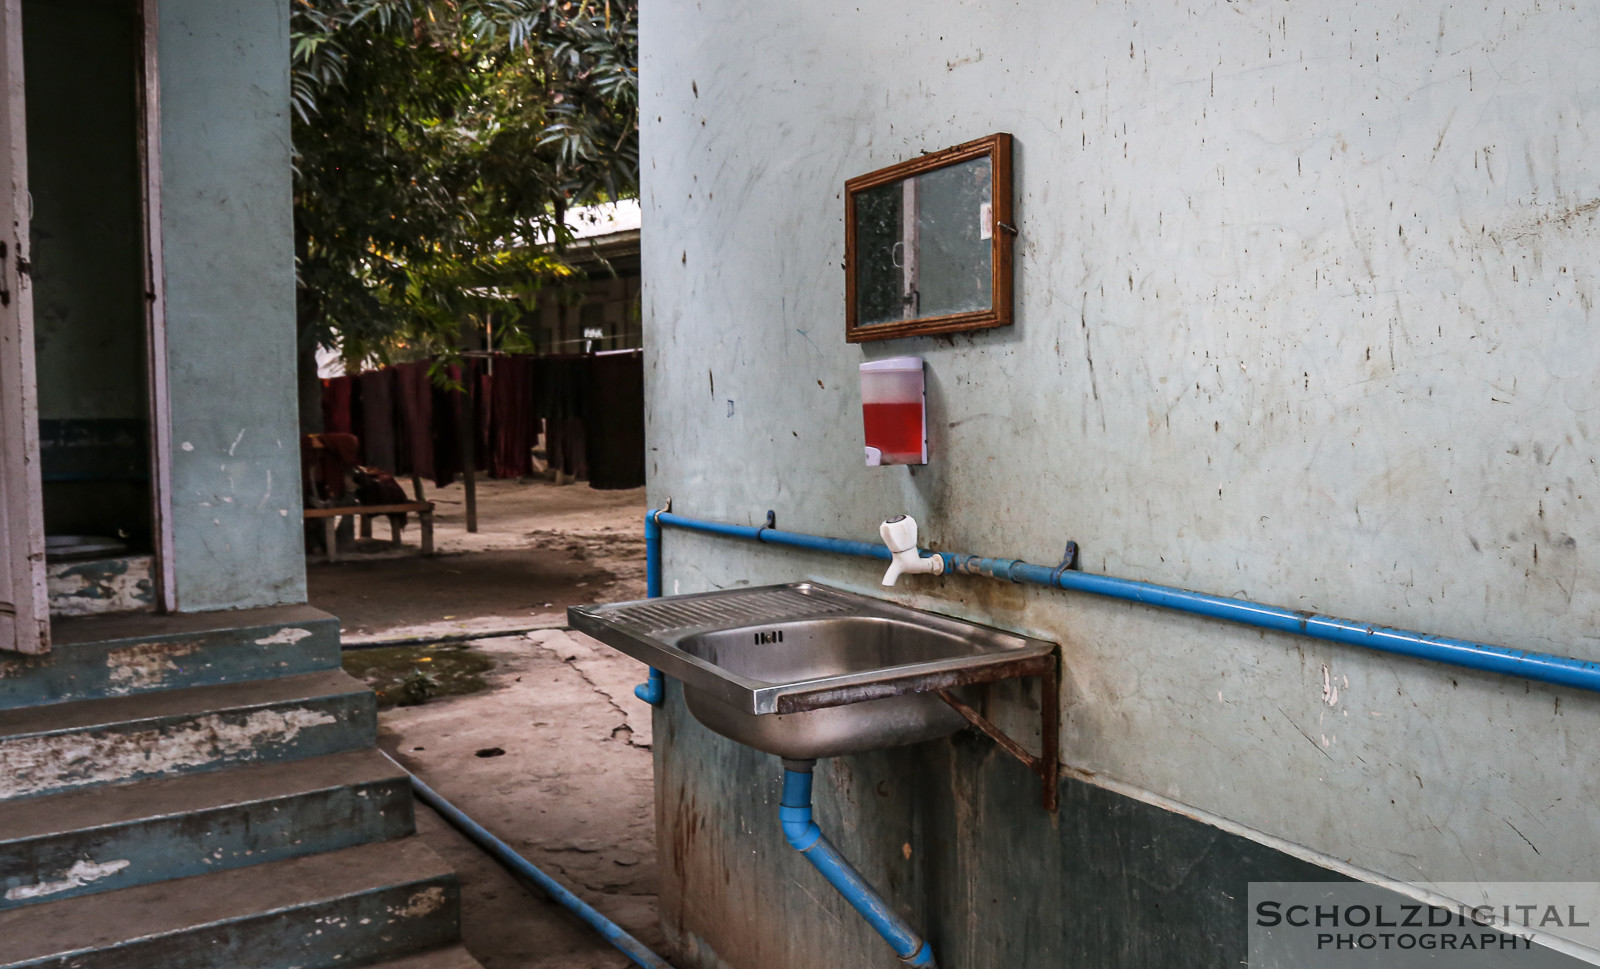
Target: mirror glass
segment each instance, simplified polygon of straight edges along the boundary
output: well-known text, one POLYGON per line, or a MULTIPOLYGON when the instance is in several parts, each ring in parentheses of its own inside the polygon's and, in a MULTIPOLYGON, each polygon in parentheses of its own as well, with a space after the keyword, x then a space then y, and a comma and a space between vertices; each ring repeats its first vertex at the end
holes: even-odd
POLYGON ((986 156, 862 191, 856 201, 858 325, 867 326, 990 309, 992 301, 992 165, 986 156))
POLYGON ((851 180, 847 187, 847 340, 857 341, 1009 324, 1010 318, 1009 179, 1009 136, 996 135, 851 180))

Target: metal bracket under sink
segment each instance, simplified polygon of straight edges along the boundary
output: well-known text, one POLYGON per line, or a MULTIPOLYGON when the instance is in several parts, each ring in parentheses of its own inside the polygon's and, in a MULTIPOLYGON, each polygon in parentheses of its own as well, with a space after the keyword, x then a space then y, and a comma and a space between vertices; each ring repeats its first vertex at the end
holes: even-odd
MULTIPOLYGON (((1026 658, 979 670, 956 670, 941 675, 942 683, 932 691, 969 722, 1041 779, 1041 803, 1046 811, 1054 813, 1058 808, 1060 707, 1059 702, 1059 661, 1055 652, 1026 658), (1041 754, 1035 756, 991 721, 951 692, 956 687, 979 685, 1027 677, 1038 677, 1041 685, 1041 754)), ((780 698, 778 712, 788 713, 822 709, 839 703, 862 699, 866 694, 858 687, 853 689, 827 690, 780 698)), ((925 676, 921 685, 925 691, 929 685, 925 676)))
POLYGON ((1030 675, 1037 675, 1041 682, 1040 710, 1041 720, 1041 755, 1035 756, 980 713, 945 689, 937 690, 939 697, 1007 752, 1040 777, 1042 806, 1047 812, 1055 813, 1058 807, 1059 785, 1059 729, 1060 725, 1059 676, 1057 657, 1053 653, 1035 660, 1041 669, 1030 675))

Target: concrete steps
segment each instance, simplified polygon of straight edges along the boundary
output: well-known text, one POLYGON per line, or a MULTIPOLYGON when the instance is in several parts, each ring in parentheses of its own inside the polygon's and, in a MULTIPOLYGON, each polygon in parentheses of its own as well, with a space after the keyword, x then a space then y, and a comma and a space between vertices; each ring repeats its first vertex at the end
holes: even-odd
POLYGON ((39 658, 0 654, 0 969, 327 969, 357 966, 391 969, 481 969, 459 943, 459 890, 454 874, 415 837, 412 791, 406 774, 376 750, 376 703, 369 689, 340 670, 338 621, 314 608, 293 606, 197 616, 130 615, 54 622, 55 652, 39 658))
POLYGON ((378 752, 368 749, 318 758, 98 787, 47 796, 0 802, 0 911, 84 895, 404 837, 414 832, 413 801, 406 773, 378 752))
POLYGON ((366 687, 338 669, 270 679, 14 709, 0 711, 0 801, 156 776, 192 773, 248 763, 295 760, 374 746, 376 735, 376 700, 366 687))
POLYGON ((212 613, 164 616, 132 615, 53 620, 52 626, 53 651, 38 657, 0 652, 0 710, 208 685, 334 669, 340 666, 339 623, 333 616, 308 606, 301 605, 212 613))
POLYGON ((132 966, 171 969, 292 969, 318 969, 365 964, 447 946, 458 939, 459 890, 454 872, 416 838, 407 838, 35 905, 0 912, 0 969, 127 969, 132 966))

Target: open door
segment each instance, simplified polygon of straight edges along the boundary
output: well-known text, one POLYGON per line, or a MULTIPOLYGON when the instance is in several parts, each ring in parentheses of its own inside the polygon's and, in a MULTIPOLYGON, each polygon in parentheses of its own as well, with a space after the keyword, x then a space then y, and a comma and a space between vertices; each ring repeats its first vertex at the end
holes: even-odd
POLYGON ((49 622, 45 575, 45 549, 41 492, 31 289, 28 277, 29 231, 22 42, 20 0, 0 0, 0 143, 0 282, 0 540, 4 546, 0 559, 0 649, 41 654, 49 649, 49 622))

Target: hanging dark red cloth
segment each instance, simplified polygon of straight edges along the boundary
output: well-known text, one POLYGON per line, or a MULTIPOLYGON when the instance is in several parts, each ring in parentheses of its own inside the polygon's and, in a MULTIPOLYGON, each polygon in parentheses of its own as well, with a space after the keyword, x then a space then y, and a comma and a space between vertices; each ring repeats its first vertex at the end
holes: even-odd
POLYGON ((495 357, 495 371, 491 388, 491 452, 490 473, 497 478, 520 478, 532 474, 531 454, 537 433, 538 423, 532 378, 535 364, 529 357, 504 355, 495 357))
POLYGON ((477 470, 492 474, 493 430, 493 386, 498 374, 490 371, 498 371, 499 363, 491 358, 476 360, 477 371, 474 389, 474 423, 476 434, 474 445, 474 456, 477 470))
POLYGON ((585 427, 588 478, 592 488, 610 490, 642 487, 645 482, 644 401, 642 352, 632 351, 597 354, 588 358, 588 377, 585 383, 587 399, 585 427))
POLYGON ((434 422, 433 389, 428 373, 429 365, 427 360, 393 366, 395 395, 398 399, 396 412, 400 422, 399 447, 401 463, 400 472, 432 477, 434 473, 434 422))
POLYGON ((586 453, 585 414, 587 406, 587 358, 579 355, 562 355, 540 358, 536 385, 540 393, 540 413, 546 423, 546 447, 550 466, 571 477, 584 479, 588 473, 586 453))
POLYGON ((351 410, 353 393, 353 381, 349 375, 322 380, 321 402, 324 433, 334 433, 351 434, 355 433, 351 410))
POLYGON ((364 372, 357 378, 361 401, 361 434, 364 464, 395 474, 398 468, 397 442, 401 425, 395 404, 395 373, 391 367, 364 372))
MULTIPOLYGON (((461 469, 459 426, 460 393, 433 384, 430 391, 434 416, 432 442, 432 457, 431 474, 437 486, 442 487, 451 484, 461 469)), ((462 372, 460 365, 451 365, 446 368, 447 379, 454 384, 461 380, 462 372)))

